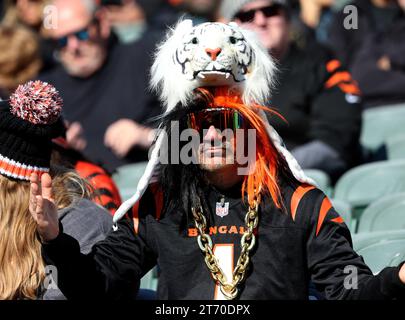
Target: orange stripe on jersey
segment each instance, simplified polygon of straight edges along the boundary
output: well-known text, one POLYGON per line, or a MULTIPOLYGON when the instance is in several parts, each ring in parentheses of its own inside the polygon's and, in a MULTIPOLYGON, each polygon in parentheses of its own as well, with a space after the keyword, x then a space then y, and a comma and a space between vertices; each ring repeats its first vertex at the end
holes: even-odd
POLYGON ((331 220, 333 222, 338 223, 341 224, 339 223, 344 223, 344 219, 343 218, 339 216, 340 217, 335 218, 331 220))
POLYGON ((317 227, 316 234, 317 236, 321 228, 327 214, 332 207, 332 205, 330 201, 327 197, 325 197, 321 205, 320 211, 319 213, 317 227))
POLYGON ((327 63, 326 68, 329 73, 332 73, 333 72, 341 66, 341 64, 338 60, 334 59, 336 60, 332 60, 327 63))
POLYGON ((295 220, 296 212, 299 204, 304 195, 309 191, 313 189, 315 189, 315 187, 311 185, 301 185, 303 186, 299 186, 295 191, 291 199, 291 212, 293 220, 295 220))
POLYGON ((332 75, 326 83, 325 86, 328 89, 337 85, 342 82, 348 82, 352 81, 352 78, 349 72, 345 71, 341 71, 343 72, 338 72, 332 75))
POLYGON ((352 83, 341 83, 338 85, 341 90, 345 93, 356 95, 360 95, 361 93, 360 89, 359 88, 356 84, 352 83))
POLYGON ((139 207, 140 201, 138 201, 133 207, 132 211, 133 215, 134 229, 135 233, 138 234, 139 222, 139 207))

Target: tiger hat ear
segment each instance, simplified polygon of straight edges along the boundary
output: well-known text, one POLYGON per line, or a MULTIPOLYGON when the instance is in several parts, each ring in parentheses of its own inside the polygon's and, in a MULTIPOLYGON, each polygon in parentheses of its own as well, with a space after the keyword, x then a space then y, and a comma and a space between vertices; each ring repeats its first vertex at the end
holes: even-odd
POLYGON ((193 85, 191 82, 184 78, 178 65, 173 62, 178 44, 181 43, 183 36, 193 28, 193 22, 189 19, 180 20, 174 28, 170 28, 164 40, 158 45, 151 71, 151 86, 154 91, 160 93, 160 99, 164 105, 167 112, 174 108, 178 102, 185 104, 192 94, 193 85))
POLYGON ((262 105, 267 105, 271 96, 271 92, 274 86, 276 75, 278 69, 276 64, 271 56, 261 43, 256 33, 250 30, 244 29, 236 25, 236 27, 241 32, 249 46, 252 48, 253 62, 248 69, 249 75, 243 84, 242 97, 243 101, 247 105, 257 104, 262 105))

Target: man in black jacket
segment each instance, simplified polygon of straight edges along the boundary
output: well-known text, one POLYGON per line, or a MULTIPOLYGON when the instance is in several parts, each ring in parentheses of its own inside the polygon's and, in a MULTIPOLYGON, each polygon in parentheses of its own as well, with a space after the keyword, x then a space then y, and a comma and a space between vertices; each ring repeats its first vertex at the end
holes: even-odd
POLYGON ((313 168, 320 169, 326 172, 335 180, 343 173, 351 167, 359 163, 361 157, 360 153, 359 138, 361 126, 361 107, 358 88, 347 71, 343 69, 338 61, 330 58, 328 54, 319 46, 318 51, 301 49, 291 42, 289 37, 290 31, 289 8, 284 1, 257 0, 253 1, 240 1, 233 5, 233 9, 228 16, 243 27, 253 30, 258 34, 262 43, 279 62, 279 72, 276 86, 269 105, 279 111, 286 121, 275 119, 270 121, 283 138, 286 144, 303 168, 313 168))
POLYGON ((337 57, 351 72, 354 79, 358 81, 363 97, 365 107, 370 107, 405 102, 405 10, 405 4, 402 9, 396 1, 366 0, 356 0, 351 4, 357 10, 350 15, 356 13, 357 25, 350 27, 345 21, 350 19, 349 13, 341 12, 337 13, 331 25, 329 46, 337 57))
POLYGON ((92 1, 80 0, 65 1, 55 0, 53 4, 58 11, 58 24, 56 29, 50 30, 51 36, 59 45, 58 55, 62 64, 51 71, 41 75, 40 78, 57 86, 64 100, 64 110, 66 119, 70 122, 78 122, 82 125, 87 142, 84 154, 93 161, 103 163, 108 170, 112 171, 117 167, 128 163, 147 160, 147 151, 153 139, 152 129, 146 124, 146 120, 158 114, 161 107, 154 94, 148 92, 149 72, 151 60, 156 44, 160 39, 160 33, 151 33, 147 31, 141 39, 129 45, 120 44, 115 37, 111 36, 110 27, 107 21, 95 15, 97 9, 92 1))

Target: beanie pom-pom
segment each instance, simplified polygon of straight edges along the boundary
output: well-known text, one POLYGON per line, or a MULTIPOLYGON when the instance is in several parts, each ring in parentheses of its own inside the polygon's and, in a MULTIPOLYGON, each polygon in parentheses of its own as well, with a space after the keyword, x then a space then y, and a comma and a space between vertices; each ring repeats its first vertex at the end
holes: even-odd
POLYGON ((33 124, 37 124, 46 125, 55 123, 60 116, 62 108, 63 101, 55 87, 45 82, 37 80, 38 81, 31 81, 18 87, 14 93, 10 98, 10 110, 12 114, 20 118, 33 124))

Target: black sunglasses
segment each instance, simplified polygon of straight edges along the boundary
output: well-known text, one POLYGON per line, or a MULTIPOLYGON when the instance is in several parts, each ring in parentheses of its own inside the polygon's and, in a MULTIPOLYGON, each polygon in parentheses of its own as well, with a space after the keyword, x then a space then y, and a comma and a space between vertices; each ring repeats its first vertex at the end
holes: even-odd
POLYGON ((235 13, 234 19, 239 19, 242 23, 249 22, 253 21, 255 17, 256 13, 256 12, 261 11, 264 16, 268 18, 274 16, 280 15, 283 12, 281 11, 285 8, 281 5, 279 4, 275 4, 267 6, 246 11, 241 11, 236 14, 235 13))
POLYGON ((68 38, 71 36, 75 36, 78 40, 83 41, 89 40, 90 36, 88 31, 87 28, 85 28, 83 29, 78 31, 59 38, 57 39, 56 40, 57 43, 59 48, 63 48, 67 45, 68 41, 68 38))
POLYGON ((204 135, 204 130, 206 130, 213 126, 223 132, 226 129, 232 129, 235 133, 236 129, 241 129, 245 128, 245 122, 241 114, 235 110, 228 108, 210 108, 199 111, 190 113, 187 116, 187 127, 198 131, 200 135, 204 135))

